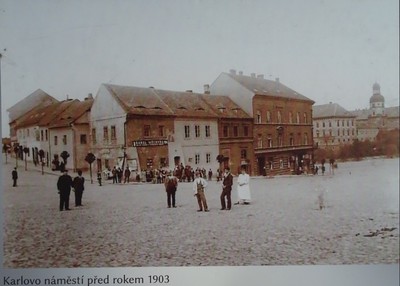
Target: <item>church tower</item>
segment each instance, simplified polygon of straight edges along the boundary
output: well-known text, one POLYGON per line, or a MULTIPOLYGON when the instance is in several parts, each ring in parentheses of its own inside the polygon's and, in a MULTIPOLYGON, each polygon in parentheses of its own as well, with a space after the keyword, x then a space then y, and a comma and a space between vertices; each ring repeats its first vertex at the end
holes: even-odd
POLYGON ((376 82, 373 86, 373 94, 370 98, 370 109, 372 113, 372 116, 380 116, 384 114, 384 97, 381 95, 380 90, 380 85, 377 83, 376 82))

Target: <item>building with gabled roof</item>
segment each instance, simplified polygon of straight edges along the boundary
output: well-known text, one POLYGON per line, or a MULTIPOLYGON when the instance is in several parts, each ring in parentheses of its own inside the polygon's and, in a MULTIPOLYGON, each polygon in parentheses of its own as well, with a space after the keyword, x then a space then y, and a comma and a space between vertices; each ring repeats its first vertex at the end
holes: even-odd
POLYGON ((14 144, 17 140, 16 136, 15 125, 17 124, 17 120, 23 116, 30 111, 37 107, 41 107, 49 105, 58 102, 58 100, 54 98, 42 90, 38 89, 6 110, 9 114, 10 138, 14 144))
POLYGON ((89 135, 90 131, 89 121, 91 108, 93 103, 93 98, 88 96, 83 102, 76 99, 71 101, 68 107, 59 113, 51 122, 47 124, 48 134, 50 139, 49 144, 50 156, 59 155, 65 150, 70 156, 67 160, 66 168, 74 170, 80 169, 85 171, 89 167, 86 161, 84 160, 90 149, 89 135))
POLYGON ((352 144, 357 137, 357 133, 355 121, 355 116, 337 103, 332 103, 313 106, 313 123, 314 127, 313 132, 314 142, 321 148, 333 150, 337 149, 341 144, 352 144))
POLYGON ((219 153, 218 146, 218 126, 217 115, 199 95, 191 92, 182 92, 145 88, 102 84, 95 98, 91 115, 91 136, 93 144, 93 152, 97 158, 97 169, 112 168, 116 166, 124 167, 127 165, 131 168, 140 172, 145 170, 165 168, 172 169, 180 164, 215 169, 219 166, 215 159, 219 153))
POLYGON ((314 101, 281 83, 278 78, 274 81, 264 79, 263 75, 252 74, 248 77, 240 71, 238 75, 234 69, 227 73, 221 73, 209 88, 209 93, 215 95, 226 94, 247 113, 253 118, 253 137, 255 158, 256 174, 267 175, 298 173, 312 167, 313 144, 312 131, 312 107, 314 101))

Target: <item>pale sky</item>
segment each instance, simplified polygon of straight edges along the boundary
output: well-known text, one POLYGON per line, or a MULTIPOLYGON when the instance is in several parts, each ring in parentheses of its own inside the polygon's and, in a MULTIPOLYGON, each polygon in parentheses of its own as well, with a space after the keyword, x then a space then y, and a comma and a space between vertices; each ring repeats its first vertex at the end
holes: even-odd
POLYGON ((7 109, 39 88, 61 101, 67 97, 82 99, 89 93, 96 94, 101 83, 108 83, 182 91, 190 89, 196 92, 203 92, 203 85, 212 83, 221 72, 227 72, 231 69, 240 70, 247 76, 251 73, 264 74, 265 78, 274 80, 278 76, 282 83, 315 101, 316 105, 335 102, 349 110, 368 108, 374 82, 378 82, 387 107, 399 105, 399 0, 337 0, 333 1, 315 0, 243 0, 121 1, 117 0, 103 1, 43 1, 0 0, 0 50, 3 55, 1 66, 1 89, 2 137, 9 136, 7 109))

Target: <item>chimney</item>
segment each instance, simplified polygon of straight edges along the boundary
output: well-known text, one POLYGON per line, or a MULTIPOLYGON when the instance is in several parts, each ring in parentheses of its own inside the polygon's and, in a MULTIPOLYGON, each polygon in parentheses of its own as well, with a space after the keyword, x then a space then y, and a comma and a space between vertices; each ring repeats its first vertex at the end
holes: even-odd
POLYGON ((256 74, 255 73, 251 73, 251 77, 254 78, 256 78, 256 74))
POLYGON ((243 75, 243 71, 239 71, 239 75, 243 76, 241 75, 243 75))
POLYGON ((276 92, 279 93, 280 92, 279 87, 280 89, 280 83, 279 78, 276 78, 275 80, 276 92))
POLYGON ((85 100, 93 99, 93 97, 92 93, 89 93, 87 97, 86 96, 85 100))
POLYGON ((204 86, 204 94, 210 94, 210 88, 209 84, 204 84, 203 88, 204 86))
POLYGON ((236 75, 236 70, 234 69, 230 69, 230 74, 235 75, 236 75))
POLYGON ((69 95, 67 93, 66 98, 67 102, 69 99, 69 95))
POLYGON ((262 79, 264 79, 264 75, 263 74, 259 74, 258 76, 257 74, 257 78, 262 79))

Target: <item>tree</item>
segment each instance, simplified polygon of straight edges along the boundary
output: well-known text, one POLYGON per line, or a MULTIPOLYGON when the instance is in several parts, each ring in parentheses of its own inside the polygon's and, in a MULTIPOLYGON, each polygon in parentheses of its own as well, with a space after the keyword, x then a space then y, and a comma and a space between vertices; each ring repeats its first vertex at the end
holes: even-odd
POLYGON ((18 158, 19 148, 16 144, 14 147, 14 151, 16 160, 16 169, 18 166, 18 158))
POLYGON ((29 148, 28 147, 24 147, 23 150, 23 151, 25 154, 25 170, 27 170, 27 158, 29 150, 29 148))
POLYGON ((3 150, 5 154, 6 162, 5 162, 7 165, 7 157, 10 146, 5 143, 3 145, 3 150))
POLYGON ((94 154, 92 153, 88 153, 85 158, 85 162, 86 161, 89 163, 90 173, 91 184, 93 184, 92 173, 92 164, 95 160, 96 158, 94 154))

